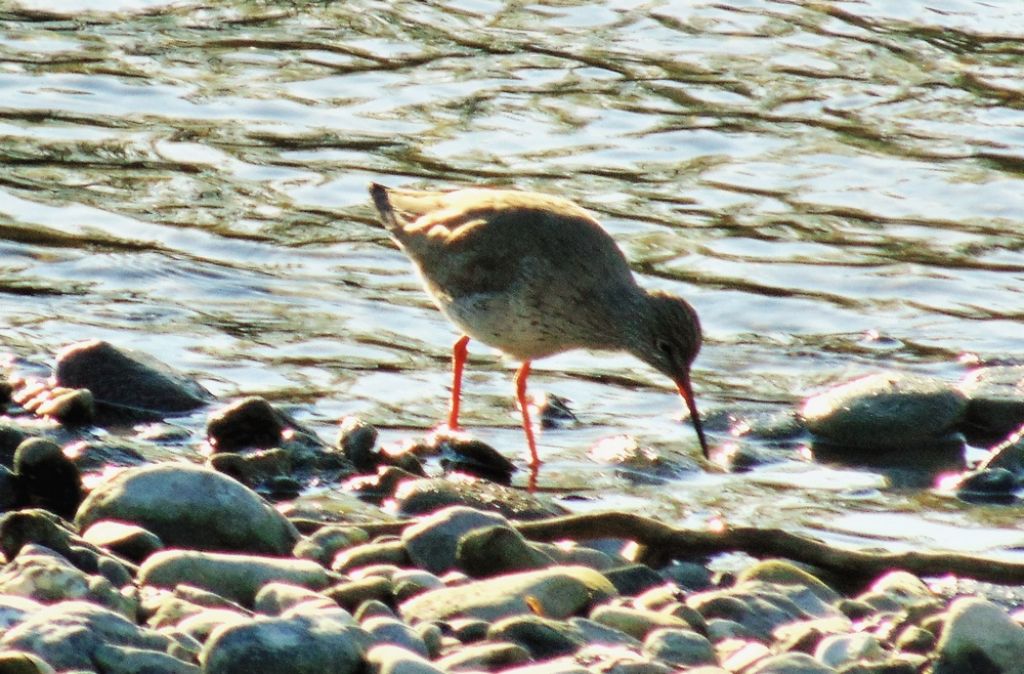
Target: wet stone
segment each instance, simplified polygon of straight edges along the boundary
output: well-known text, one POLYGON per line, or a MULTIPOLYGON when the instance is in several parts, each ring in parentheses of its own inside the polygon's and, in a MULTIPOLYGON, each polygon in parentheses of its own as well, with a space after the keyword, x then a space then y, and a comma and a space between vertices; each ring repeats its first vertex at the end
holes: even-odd
POLYGON ((664 584, 665 579, 648 566, 641 564, 630 564, 603 570, 603 574, 611 581, 620 594, 629 596, 638 594, 664 584))
POLYGON ((460 480, 456 481, 440 478, 429 478, 404 482, 401 494, 395 498, 400 512, 403 516, 414 516, 433 512, 449 506, 462 505, 476 509, 496 512, 507 517, 522 520, 533 520, 564 515, 569 512, 563 507, 544 497, 490 482, 479 480, 460 480))
POLYGON ((983 367, 973 371, 966 376, 960 387, 968 399, 967 420, 972 433, 989 437, 1001 437, 1013 432, 1024 424, 1024 365, 983 367))
POLYGON ((83 497, 80 474, 78 469, 65 455, 61 447, 51 440, 40 438, 30 438, 18 445, 14 457, 14 471, 19 507, 38 507, 54 513, 68 520, 73 519, 83 497))
POLYGON ((409 557, 405 546, 401 541, 393 540, 391 541, 372 542, 354 546, 341 551, 336 556, 331 566, 333 571, 344 572, 379 564, 392 564, 401 566, 408 565, 409 557))
POLYGON ((817 439, 837 446, 872 451, 930 448, 940 443, 957 441, 951 435, 964 416, 967 408, 967 398, 957 389, 937 379, 897 372, 891 372, 866 376, 833 388, 806 400, 800 413, 817 439))
POLYGON ((630 436, 622 435, 599 440, 588 451, 588 456, 597 463, 614 466, 617 475, 638 483, 647 484, 661 484, 668 480, 679 478, 698 470, 698 464, 691 459, 681 456, 677 456, 649 447, 641 447, 636 439, 630 436))
POLYGON ((253 396, 240 400, 212 414, 207 421, 206 431, 210 442, 218 452, 230 452, 248 448, 267 448, 274 447, 281 442, 283 431, 288 427, 285 418, 269 402, 262 398, 253 396))
POLYGON ((374 644, 390 644, 402 647, 425 658, 429 657, 429 650, 420 635, 412 628, 394 617, 375 617, 365 621, 360 625, 369 635, 374 644))
POLYGON ((88 389, 94 396, 98 412, 125 418, 157 418, 161 416, 186 413, 205 405, 212 399, 212 395, 193 380, 174 371, 166 365, 146 355, 119 348, 99 339, 70 345, 58 354, 55 372, 56 383, 62 387, 88 389))
POLYGON ((620 631, 638 640, 642 640, 651 632, 660 628, 673 628, 682 629, 691 627, 686 621, 675 616, 659 612, 620 606, 600 605, 590 614, 590 619, 598 623, 620 631))
POLYGON ((957 496, 963 500, 971 502, 1009 503, 1015 500, 1018 486, 1018 476, 1004 468, 987 468, 962 475, 956 487, 957 496))
POLYGON ((211 470, 186 464, 169 463, 127 469, 95 487, 78 511, 75 522, 82 529, 101 519, 111 519, 134 523, 154 533, 168 546, 207 550, 220 550, 275 554, 289 554, 300 536, 293 525, 254 492, 234 480, 211 470))
POLYGON ((393 593, 393 583, 387 578, 378 576, 364 578, 338 584, 325 590, 324 594, 343 607, 354 611, 362 602, 374 601, 387 602, 391 600, 393 593))
POLYGON ((454 435, 435 435, 438 439, 438 448, 440 455, 440 464, 446 473, 460 473, 470 475, 502 485, 509 485, 513 474, 518 470, 512 462, 491 446, 481 441, 458 434, 454 435))

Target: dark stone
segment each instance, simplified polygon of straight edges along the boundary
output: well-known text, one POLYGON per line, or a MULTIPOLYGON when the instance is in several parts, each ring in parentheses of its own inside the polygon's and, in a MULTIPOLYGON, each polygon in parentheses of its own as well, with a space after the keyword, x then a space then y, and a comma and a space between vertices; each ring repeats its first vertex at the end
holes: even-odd
POLYGON ((957 496, 965 501, 976 502, 982 501, 987 502, 1011 502, 1015 497, 1014 493, 1018 485, 1016 475, 1004 468, 991 468, 967 474, 962 477, 957 488, 957 496))
POLYGON ((355 417, 346 417, 341 421, 337 443, 343 454, 360 473, 371 473, 382 463, 380 452, 373 451, 377 443, 378 432, 376 428, 355 417))
POLYGON ((630 596, 637 595, 647 590, 665 584, 665 579, 659 574, 648 566, 641 564, 632 564, 605 570, 601 572, 612 582, 620 594, 630 596))
POLYGON ((497 512, 511 518, 522 520, 532 520, 568 514, 565 508, 552 501, 541 496, 482 480, 462 480, 456 481, 439 478, 427 478, 404 483, 401 495, 396 498, 399 511, 403 516, 421 515, 454 505, 463 505, 480 510, 497 512))
POLYGON ((212 414, 207 423, 206 431, 211 444, 219 452, 231 452, 247 448, 268 448, 277 446, 281 441, 281 434, 287 427, 286 418, 267 401, 260 397, 249 397, 238 401, 212 414))
POLYGON ((472 530, 460 537, 456 551, 456 565, 468 575, 475 578, 484 578, 509 573, 545 568, 556 564, 551 557, 531 546, 519 532, 507 525, 497 525, 472 530))
POLYGON ((586 643, 586 639, 567 622, 551 620, 537 616, 526 615, 509 618, 496 622, 488 629, 487 638, 493 641, 508 641, 519 645, 526 649, 534 659, 544 660, 574 653, 586 643))
POLYGON ((81 479, 78 468, 65 456, 61 447, 52 441, 41 438, 31 438, 19 444, 14 457, 14 470, 18 492, 18 502, 21 507, 36 507, 48 510, 68 520, 72 520, 83 498, 81 479))
POLYGON ((89 389, 94 397, 98 412, 141 419, 188 413, 206 404, 213 396, 195 381, 173 371, 166 365, 146 355, 118 348, 102 340, 91 340, 71 345, 58 354, 55 375, 57 384, 64 387, 89 389))
POLYGON ((20 444, 31 436, 31 434, 12 424, 8 423, 0 422, 0 464, 8 468, 13 468, 14 456, 16 449, 20 444))
POLYGON ((504 485, 510 485, 512 475, 517 469, 513 463, 488 444, 478 440, 456 436, 443 437, 440 443, 441 456, 440 464, 445 471, 463 473, 504 485))

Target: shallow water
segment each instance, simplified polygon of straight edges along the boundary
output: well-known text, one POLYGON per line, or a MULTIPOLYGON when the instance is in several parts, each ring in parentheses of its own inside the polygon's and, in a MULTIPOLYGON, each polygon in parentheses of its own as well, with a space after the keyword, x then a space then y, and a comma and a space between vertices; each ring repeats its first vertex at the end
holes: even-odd
MULTIPOLYGON (((593 210, 620 242, 645 284, 684 294, 701 314, 707 341, 694 371, 695 389, 716 445, 729 441, 729 420, 787 411, 808 394, 863 373, 892 368, 958 379, 978 361, 1024 359, 1020 328, 1024 312, 1024 5, 956 0, 831 2, 749 0, 730 2, 339 2, 15 1, 0 10, 0 349, 40 363, 68 342, 92 336, 146 352, 190 373, 223 398, 256 393, 290 406, 329 439, 337 417, 358 413, 397 440, 442 418, 446 405, 448 348, 455 335, 425 297, 404 258, 375 225, 365 190, 368 180, 412 186, 507 184, 566 195, 593 210)), ((569 398, 581 424, 541 435, 546 487, 587 497, 572 508, 633 507, 678 522, 730 521, 808 529, 838 541, 892 547, 962 545, 971 550, 1012 549, 1024 541, 1015 508, 967 505, 940 491, 902 488, 877 473, 803 463, 795 452, 785 463, 738 475, 699 474, 658 486, 638 486, 588 458, 588 448, 600 438, 627 433, 664 452, 693 457, 697 447, 676 395, 659 375, 624 356, 572 353, 536 363, 530 386, 569 398)), ((510 456, 521 457, 524 445, 511 404, 511 365, 474 345, 463 422, 510 456)))

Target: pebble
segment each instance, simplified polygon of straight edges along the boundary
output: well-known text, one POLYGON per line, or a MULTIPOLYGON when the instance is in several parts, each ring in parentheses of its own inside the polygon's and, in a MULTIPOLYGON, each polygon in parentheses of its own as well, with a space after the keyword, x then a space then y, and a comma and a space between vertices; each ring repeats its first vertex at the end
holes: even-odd
POLYGON ((652 658, 679 667, 692 667, 702 665, 712 665, 717 664, 714 648, 707 638, 691 630, 675 628, 659 628, 649 633, 646 637, 643 644, 643 652, 652 658))
POLYGON ((510 518, 521 520, 534 520, 568 514, 568 510, 546 497, 482 480, 434 478, 425 478, 403 481, 400 493, 395 495, 395 502, 401 515, 407 517, 432 513, 447 506, 462 505, 479 510, 496 512, 510 518))
POLYGON ((966 415, 967 398, 960 390, 937 379, 899 372, 887 372, 862 377, 811 397, 803 405, 801 414, 809 429, 816 437, 834 446, 873 452, 927 448, 940 446, 962 447, 964 440, 953 431, 966 415))
POLYGON ((39 507, 54 513, 67 520, 73 519, 83 497, 81 480, 78 468, 65 455, 62 448, 53 441, 42 438, 30 438, 17 445, 13 459, 14 477, 18 504, 22 507, 39 507))
POLYGON ((82 529, 102 519, 111 519, 133 523, 157 535, 167 546, 206 550, 221 550, 288 555, 299 538, 298 532, 290 522, 254 492, 238 482, 215 471, 188 464, 166 463, 127 469, 95 487, 80 507, 74 521, 82 529))
POLYGON ((520 571, 546 568, 555 565, 555 561, 551 557, 529 543, 518 531, 507 525, 497 525, 473 530, 460 537, 456 553, 456 566, 470 577, 482 578, 520 571))
POLYGON ((490 641, 516 643, 528 652, 531 657, 540 660, 574 653, 588 642, 581 629, 566 621, 554 620, 527 614, 512 617, 497 621, 488 628, 486 636, 490 641))
POLYGON ((107 549, 114 553, 134 562, 139 563, 164 547, 163 543, 160 538, 151 532, 137 525, 119 521, 109 520, 99 520, 87 527, 82 533, 82 539, 95 546, 107 549))

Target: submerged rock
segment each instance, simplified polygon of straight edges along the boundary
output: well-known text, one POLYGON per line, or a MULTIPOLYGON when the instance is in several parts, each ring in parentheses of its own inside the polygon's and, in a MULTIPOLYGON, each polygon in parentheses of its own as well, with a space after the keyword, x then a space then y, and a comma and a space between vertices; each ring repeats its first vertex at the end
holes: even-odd
POLYGON ((995 438, 1005 436, 1024 424, 1024 364, 1013 366, 997 366, 980 368, 969 373, 960 386, 960 390, 966 395, 969 401, 966 414, 969 430, 974 434, 995 438))
POLYGON ((463 505, 476 509, 496 512, 507 517, 523 520, 539 519, 567 514, 567 510, 550 499, 487 481, 467 478, 461 479, 426 478, 409 480, 402 483, 401 493, 396 499, 401 514, 407 516, 429 513, 452 505, 463 505))
POLYGON ((866 376, 828 390, 805 401, 801 413, 810 431, 816 436, 814 443, 877 452, 892 450, 963 448, 963 438, 955 433, 955 427, 963 420, 967 407, 967 399, 959 390, 937 379, 910 374, 890 372, 866 376))
POLYGON ((284 555, 290 553, 300 534, 289 521, 254 492, 236 481, 215 471, 187 464, 169 463, 127 469, 96 487, 81 506, 75 521, 82 529, 104 518, 134 523, 156 534, 166 545, 204 550, 239 551, 284 555))

